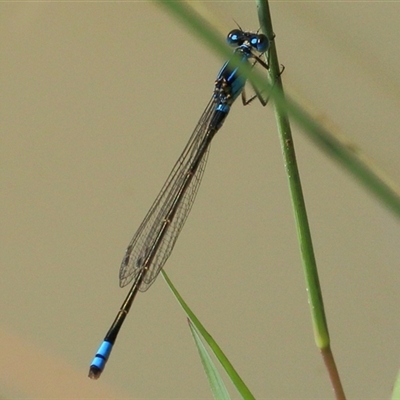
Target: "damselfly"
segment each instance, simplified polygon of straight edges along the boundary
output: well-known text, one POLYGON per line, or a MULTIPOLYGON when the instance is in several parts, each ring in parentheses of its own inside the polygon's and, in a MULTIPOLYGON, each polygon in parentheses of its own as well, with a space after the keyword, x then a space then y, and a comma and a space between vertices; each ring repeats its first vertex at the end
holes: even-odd
POLYGON ((216 78, 213 95, 199 121, 186 146, 171 172, 167 180, 138 230, 128 246, 120 268, 120 287, 128 285, 133 279, 133 284, 114 321, 91 364, 89 374, 89 378, 96 379, 101 375, 121 327, 127 314, 138 291, 146 291, 154 281, 163 267, 171 252, 193 204, 205 167, 211 141, 224 122, 234 101, 241 93, 243 104, 247 105, 257 96, 264 106, 267 102, 261 98, 259 91, 255 88, 256 95, 247 101, 243 90, 247 79, 239 73, 240 64, 249 64, 251 60, 267 69, 269 65, 259 57, 268 50, 269 42, 265 35, 257 33, 245 32, 240 29, 235 29, 230 32, 227 37, 228 44, 235 48, 234 52, 237 56, 239 63, 233 61, 233 57, 224 64, 216 78))

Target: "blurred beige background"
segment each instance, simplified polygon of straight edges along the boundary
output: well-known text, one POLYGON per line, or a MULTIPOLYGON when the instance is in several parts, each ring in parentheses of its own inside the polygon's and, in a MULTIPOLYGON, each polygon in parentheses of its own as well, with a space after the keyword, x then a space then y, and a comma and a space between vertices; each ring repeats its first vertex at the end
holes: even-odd
MULTIPOLYGON (((162 278, 136 300, 101 379, 95 383, 87 378, 88 366, 126 294, 118 285, 118 270, 124 251, 187 141, 212 92, 214 79, 223 62, 183 29, 181 25, 150 2, 12 2, 0 4, 1 38, 1 264, 0 297, 1 317, 0 398, 98 398, 189 399, 212 398, 184 316, 162 278)), ((226 353, 258 399, 333 399, 325 369, 314 342, 289 197, 272 107, 241 107, 239 101, 213 142, 207 169, 194 207, 166 268, 175 285, 226 353)), ((294 126, 295 140, 335 356, 349 399, 388 398, 399 366, 400 234, 399 221, 339 166, 324 155, 294 126)), ((399 26, 400 4, 396 2, 275 2, 271 6, 280 62, 285 65, 284 86, 319 117, 345 134, 399 184, 400 116, 399 110, 400 78, 399 26)), ((201 2, 225 31, 235 28, 234 18, 246 30, 257 30, 258 24, 254 1, 201 2)))

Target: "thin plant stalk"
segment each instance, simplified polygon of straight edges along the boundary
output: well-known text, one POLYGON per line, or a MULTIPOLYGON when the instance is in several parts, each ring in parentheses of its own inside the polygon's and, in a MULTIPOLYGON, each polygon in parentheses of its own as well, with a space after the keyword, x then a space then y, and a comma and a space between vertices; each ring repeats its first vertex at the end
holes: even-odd
MULTIPOLYGON (((330 345, 330 340, 317 268, 307 214, 295 152, 294 143, 291 132, 290 124, 286 108, 278 103, 274 103, 275 112, 286 174, 288 180, 297 233, 306 283, 309 303, 311 312, 315 342, 322 355, 337 399, 346 399, 330 345)), ((256 0, 259 19, 261 28, 270 40, 271 44, 268 55, 268 60, 270 67, 270 76, 274 85, 284 99, 284 94, 275 42, 268 0, 256 0)))

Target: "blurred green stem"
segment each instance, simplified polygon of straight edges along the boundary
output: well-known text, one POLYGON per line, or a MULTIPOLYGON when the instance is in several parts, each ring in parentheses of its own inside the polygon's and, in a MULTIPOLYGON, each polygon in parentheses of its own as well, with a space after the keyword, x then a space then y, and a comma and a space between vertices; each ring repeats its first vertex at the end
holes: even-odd
MULTIPOLYGON (((256 71, 252 71, 248 68, 244 68, 240 71, 255 85, 270 95, 276 105, 287 112, 297 123, 308 137, 324 151, 338 162, 341 166, 345 168, 381 201, 388 208, 400 218, 400 191, 379 171, 366 162, 364 157, 354 150, 354 147, 349 146, 341 141, 332 133, 322 126, 309 114, 293 101, 284 96, 281 90, 277 90, 265 81, 264 77, 256 71)), ((156 3, 162 6, 182 22, 206 44, 225 59, 231 57, 232 53, 216 30, 190 7, 190 3, 182 1, 175 1, 155 0, 156 3)), ((261 24, 267 33, 268 31, 265 21, 261 20, 261 24)), ((277 70, 270 69, 275 76, 280 67, 277 63, 277 70)), ((265 6, 259 0, 260 10, 265 6)), ((273 39, 272 27, 270 33, 273 39)), ((274 46, 273 40, 270 45, 274 46)))

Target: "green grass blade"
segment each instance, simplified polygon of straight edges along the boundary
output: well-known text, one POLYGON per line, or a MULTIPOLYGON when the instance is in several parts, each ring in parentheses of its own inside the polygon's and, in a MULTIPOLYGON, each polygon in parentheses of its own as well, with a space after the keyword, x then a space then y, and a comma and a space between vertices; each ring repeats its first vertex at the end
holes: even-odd
POLYGON ((399 371, 397 376, 395 384, 393 390, 391 398, 391 400, 400 400, 400 371, 399 371))
POLYGON ((230 400, 230 397, 225 385, 217 369, 200 338, 200 336, 195 327, 188 317, 188 323, 193 337, 201 359, 208 380, 215 400, 223 400, 225 399, 230 400))
POLYGON ((253 400, 254 397, 233 366, 215 341, 201 323, 180 295, 179 293, 170 280, 164 269, 160 272, 181 306, 197 330, 199 334, 208 345, 218 360, 236 388, 241 395, 243 399, 249 400, 253 400))

